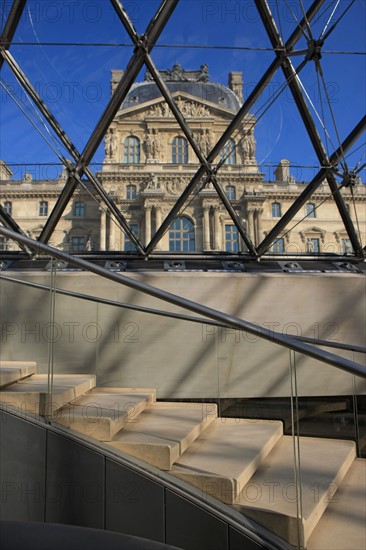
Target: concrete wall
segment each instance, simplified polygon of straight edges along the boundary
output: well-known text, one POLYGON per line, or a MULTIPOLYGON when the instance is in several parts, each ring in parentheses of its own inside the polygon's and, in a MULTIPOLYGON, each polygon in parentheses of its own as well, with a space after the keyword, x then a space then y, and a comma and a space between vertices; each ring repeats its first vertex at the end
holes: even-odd
MULTIPOLYGON (((47 372, 51 340, 55 372, 96 372, 99 384, 111 386, 156 387, 160 398, 269 397, 290 395, 289 366, 289 350, 247 334, 206 325, 174 320, 57 295, 54 325, 49 322, 49 292, 29 288, 0 280, 1 327, 1 346, 0 359, 25 359, 38 361, 40 372, 47 372)), ((255 274, 146 272, 126 274, 131 277, 283 333, 304 335, 365 346, 365 276, 358 274, 255 274)), ((133 304, 178 312, 176 307, 128 288, 83 272, 58 272, 56 280, 57 287, 133 304)), ((349 374, 296 353, 298 388, 299 395, 331 395, 352 393, 353 381, 349 374)), ((48 285, 51 276, 47 273, 29 272, 22 278, 48 285)), ((361 362, 365 358, 343 351, 345 357, 361 362)), ((358 380, 358 391, 364 391, 365 385, 358 380)), ((7 274, 19 277, 19 273, 7 274)))

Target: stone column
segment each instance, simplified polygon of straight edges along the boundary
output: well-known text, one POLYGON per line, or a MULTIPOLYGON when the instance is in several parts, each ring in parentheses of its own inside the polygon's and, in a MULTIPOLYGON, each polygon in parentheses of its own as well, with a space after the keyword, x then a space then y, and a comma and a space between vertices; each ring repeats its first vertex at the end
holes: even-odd
POLYGON ((221 229, 220 214, 219 207, 214 207, 214 250, 220 250, 222 245, 220 233, 221 233, 221 229))
POLYGON ((146 206, 145 209, 145 245, 148 245, 151 239, 151 206, 146 206))
POLYGON ((203 249, 204 251, 211 250, 210 231, 210 230, 209 207, 205 206, 203 210, 203 249))
POLYGON ((111 250, 115 250, 117 249, 116 240, 116 221, 115 217, 111 212, 109 215, 109 223, 110 227, 109 236, 109 249, 111 250))
POLYGON ((253 243, 254 242, 255 242, 254 220, 253 217, 253 211, 250 207, 247 212, 248 216, 248 232, 249 236, 253 243))
MULTIPOLYGON (((160 207, 156 205, 155 210, 155 231, 156 231, 160 228, 162 221, 162 212, 160 207)), ((161 250, 162 247, 161 240, 157 243, 156 248, 157 250, 161 250)))
POLYGON ((100 213, 100 250, 106 250, 106 211, 101 208, 99 209, 100 213))
POLYGON ((222 247, 222 251, 226 251, 226 238, 225 223, 226 221, 225 216, 220 216, 221 232, 222 247))
POLYGON ((155 209, 155 213, 156 227, 156 231, 160 228, 162 221, 162 215, 161 208, 158 206, 156 206, 155 209))
POLYGON ((263 237, 262 232, 262 219, 263 209, 261 208, 257 208, 259 209, 256 209, 256 245, 257 247, 260 243, 263 237))

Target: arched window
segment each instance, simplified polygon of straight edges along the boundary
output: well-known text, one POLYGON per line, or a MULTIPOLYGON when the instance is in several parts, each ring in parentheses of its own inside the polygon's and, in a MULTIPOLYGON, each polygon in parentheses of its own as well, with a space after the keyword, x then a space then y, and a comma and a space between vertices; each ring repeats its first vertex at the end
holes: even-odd
POLYGON ((230 138, 226 143, 220 154, 221 158, 221 159, 225 159, 224 164, 229 165, 236 165, 236 147, 235 142, 234 140, 230 138))
POLYGON ((277 202, 275 202, 271 204, 272 209, 272 217, 281 217, 281 204, 277 202))
POLYGON ((169 230, 169 251, 174 252, 193 252, 195 249, 195 240, 193 223, 189 219, 185 217, 177 217, 172 223, 169 230))
POLYGON ((172 146, 172 164, 188 164, 188 145, 187 141, 184 137, 178 136, 173 139, 172 146))
POLYGON ((135 185, 130 184, 126 186, 126 199, 131 200, 137 199, 136 198, 136 185, 135 185))
POLYGON ((313 203, 307 203, 306 206, 306 217, 309 218, 315 218, 316 216, 315 208, 315 204, 313 203))
POLYGON ((76 201, 74 207, 74 215, 78 217, 84 217, 85 215, 85 203, 82 201, 76 201))
POLYGON ((227 187, 226 185, 225 191, 226 195, 229 200, 236 200, 236 190, 235 186, 232 186, 228 185, 227 187))
POLYGON ((140 141, 137 137, 133 136, 129 136, 125 138, 124 145, 124 163, 129 164, 136 164, 140 163, 140 141))

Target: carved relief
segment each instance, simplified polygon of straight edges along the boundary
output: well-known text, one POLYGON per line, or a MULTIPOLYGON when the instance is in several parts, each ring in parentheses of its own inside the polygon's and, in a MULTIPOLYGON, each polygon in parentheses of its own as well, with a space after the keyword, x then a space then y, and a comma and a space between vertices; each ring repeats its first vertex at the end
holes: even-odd
POLYGON ((161 185, 156 174, 150 174, 148 178, 144 183, 143 185, 143 189, 144 191, 151 190, 157 190, 161 191, 161 185))
MULTIPOLYGON (((162 79, 167 82, 172 81, 179 81, 202 82, 209 82, 208 64, 204 64, 200 66, 199 70, 189 70, 183 69, 180 64, 177 63, 173 65, 172 69, 168 69, 163 71, 159 71, 159 74, 162 79)), ((154 81, 153 77, 149 71, 146 71, 145 76, 145 81, 154 81)))
POLYGON ((246 135, 243 142, 243 146, 244 156, 246 161, 251 160, 255 160, 256 142, 254 135, 253 127, 250 131, 250 133, 246 135))
MULTIPOLYGON (((176 104, 183 116, 188 117, 207 117, 211 116, 210 110, 206 107, 198 103, 191 101, 182 100, 181 98, 178 98, 176 104)), ((149 116, 160 117, 166 118, 167 117, 174 117, 172 112, 166 103, 160 103, 160 104, 151 106, 149 112, 149 116)))
POLYGON ((171 194, 175 195, 180 194, 183 190, 185 186, 184 178, 183 177, 179 177, 169 181, 166 185, 166 189, 169 194, 171 194))
POLYGON ((156 129, 151 130, 147 130, 146 135, 145 143, 144 144, 147 160, 156 159, 158 158, 161 151, 161 142, 156 129))
POLYGON ((117 158, 118 146, 118 136, 115 134, 113 129, 109 129, 105 136, 105 141, 104 145, 105 145, 106 160, 116 160, 117 158))

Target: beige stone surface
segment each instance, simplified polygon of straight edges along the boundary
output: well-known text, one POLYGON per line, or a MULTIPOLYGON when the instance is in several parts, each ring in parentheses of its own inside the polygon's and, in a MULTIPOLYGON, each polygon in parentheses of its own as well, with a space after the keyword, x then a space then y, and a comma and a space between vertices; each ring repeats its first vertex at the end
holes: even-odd
POLYGON ((292 437, 284 435, 268 456, 265 462, 256 472, 247 485, 243 487, 239 497, 235 504, 235 508, 271 530, 292 544, 296 545, 302 542, 303 536, 305 544, 338 488, 354 460, 356 453, 354 442, 348 441, 314 438, 300 438, 300 476, 296 485, 294 469, 294 443, 292 437), (295 487, 301 487, 298 492, 295 487))
POLYGON ((309 539, 307 545, 307 550, 364 550, 366 547, 366 460, 362 459, 356 459, 350 468, 337 491, 331 498, 327 508, 318 524, 309 539))
POLYGON ((245 485, 282 435, 282 423, 278 421, 272 421, 218 418, 211 425, 182 456, 173 466, 172 474, 190 483, 204 492, 224 502, 231 504, 237 498, 241 488, 245 485))
POLYGON ((82 374, 84 375, 60 374, 54 375, 52 391, 52 398, 49 394, 48 381, 48 376, 35 374, 28 379, 18 382, 6 387, 6 389, 0 392, 0 401, 19 411, 27 411, 41 415, 50 414, 72 400, 94 387, 96 383, 96 379, 95 375, 82 374))
POLYGON ((130 389, 122 388, 98 388, 93 389, 56 412, 54 419, 59 423, 70 428, 102 441, 110 441, 115 434, 127 423, 131 422, 148 406, 156 400, 156 393, 154 389, 142 388, 134 388, 130 389))
POLYGON ((217 417, 217 409, 215 404, 207 403, 198 404, 180 403, 156 403, 144 411, 133 422, 126 425, 108 444, 133 456, 164 470, 169 470, 174 462, 210 424, 217 417))
POLYGON ((30 376, 36 372, 36 362, 8 361, 0 361, 0 387, 6 385, 10 384, 26 377, 30 376))

